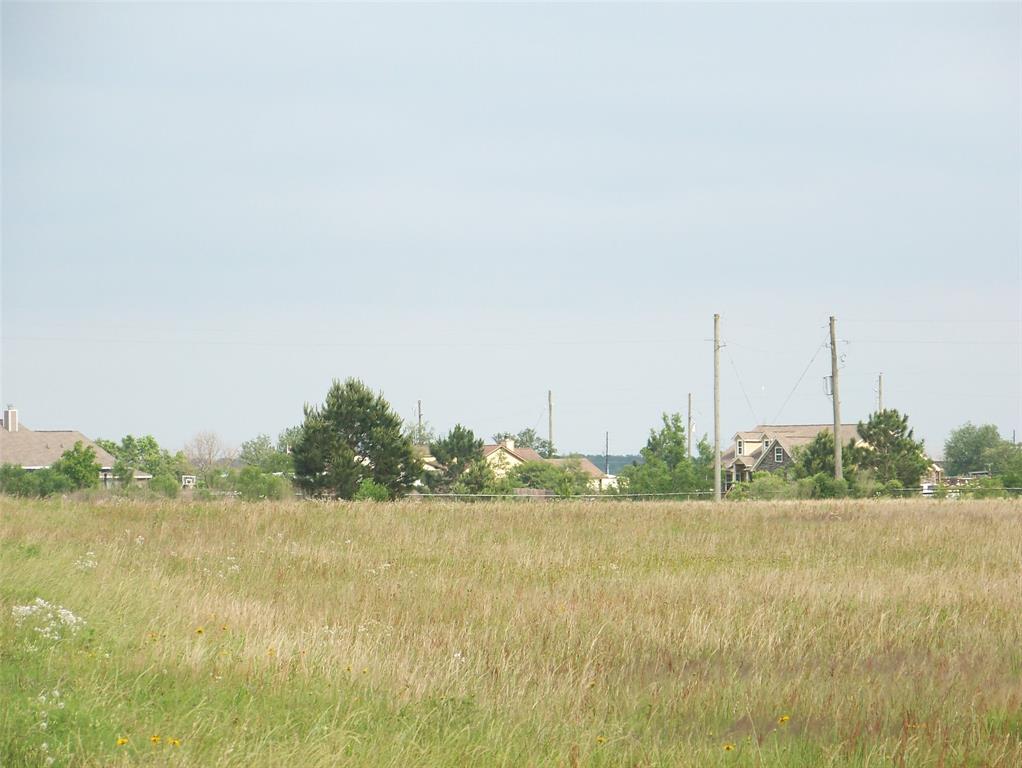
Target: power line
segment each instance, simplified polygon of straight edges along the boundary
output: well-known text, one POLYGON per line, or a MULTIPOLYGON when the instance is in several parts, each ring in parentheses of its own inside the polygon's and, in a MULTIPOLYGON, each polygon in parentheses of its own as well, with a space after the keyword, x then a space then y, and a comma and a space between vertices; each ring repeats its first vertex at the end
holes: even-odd
POLYGON ((728 345, 726 342, 722 345, 725 349, 731 366, 734 371, 741 390, 752 415, 756 423, 762 423, 757 415, 749 397, 747 393, 736 365, 728 349, 727 350, 728 345))
POLYGON ((798 379, 779 409, 772 422, 777 423, 784 409, 787 405, 797 389, 817 358, 821 350, 825 348, 825 343, 821 343, 817 348, 807 365, 798 378, 798 379))

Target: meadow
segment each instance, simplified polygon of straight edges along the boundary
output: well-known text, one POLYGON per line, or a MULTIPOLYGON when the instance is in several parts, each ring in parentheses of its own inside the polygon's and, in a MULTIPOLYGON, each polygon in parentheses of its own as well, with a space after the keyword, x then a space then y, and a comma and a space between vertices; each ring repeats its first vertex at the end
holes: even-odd
POLYGON ((0 502, 0 766, 48 766, 1022 766, 1022 504, 1018 501, 821 501, 724 503, 533 502, 515 503, 258 503, 108 499, 0 502))

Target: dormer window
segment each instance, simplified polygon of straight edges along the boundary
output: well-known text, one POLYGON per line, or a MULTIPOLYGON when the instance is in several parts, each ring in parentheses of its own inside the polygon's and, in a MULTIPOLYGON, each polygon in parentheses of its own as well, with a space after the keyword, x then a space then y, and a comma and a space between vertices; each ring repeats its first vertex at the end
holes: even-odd
POLYGON ((744 455, 744 442, 740 438, 737 442, 737 455, 744 455))

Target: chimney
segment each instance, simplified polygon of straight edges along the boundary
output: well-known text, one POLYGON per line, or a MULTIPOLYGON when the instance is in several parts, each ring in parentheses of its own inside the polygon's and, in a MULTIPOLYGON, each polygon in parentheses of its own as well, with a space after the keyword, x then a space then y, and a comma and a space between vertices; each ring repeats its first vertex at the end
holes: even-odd
POLYGON ((501 441, 501 445, 507 450, 513 452, 515 449, 515 442, 513 438, 506 438, 501 441))
POLYGON ((3 426, 6 431, 11 432, 15 432, 19 431, 18 413, 16 408, 9 403, 3 412, 3 426))

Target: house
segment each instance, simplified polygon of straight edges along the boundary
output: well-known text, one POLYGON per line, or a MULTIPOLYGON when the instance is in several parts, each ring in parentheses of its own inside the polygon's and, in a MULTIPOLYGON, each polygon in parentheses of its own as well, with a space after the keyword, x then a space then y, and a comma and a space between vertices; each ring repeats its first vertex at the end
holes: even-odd
POLYGON ((527 462, 538 461, 546 461, 538 452, 530 448, 516 447, 514 439, 508 438, 496 444, 488 444, 483 446, 483 457, 493 470, 496 477, 501 478, 506 476, 512 469, 527 462))
MULTIPOLYGON (((808 424, 804 425, 758 425, 753 430, 736 433, 730 447, 722 453, 721 461, 725 489, 729 489, 735 482, 751 480, 754 472, 774 472, 783 471, 794 463, 795 449, 810 444, 821 432, 833 432, 833 424, 808 424)), ((857 444, 862 442, 856 424, 841 424, 840 437, 843 447, 853 440, 857 444)))
MULTIPOLYGON (((105 487, 115 484, 114 470, 115 458, 80 432, 73 430, 32 430, 21 424, 17 409, 9 405, 2 411, 2 428, 0 432, 0 464, 12 464, 30 471, 49 468, 60 459, 64 452, 72 448, 79 442, 95 451, 97 461, 100 465, 100 481, 105 487)), ((135 471, 135 482, 145 482, 153 478, 151 474, 135 471)))
POLYGON ((483 458, 491 467, 498 478, 504 477, 515 467, 528 462, 546 462, 557 466, 576 465, 590 478, 589 483, 590 489, 595 492, 601 492, 617 485, 616 476, 606 474, 585 457, 545 458, 532 448, 516 447, 514 439, 508 438, 499 443, 483 445, 483 458))

